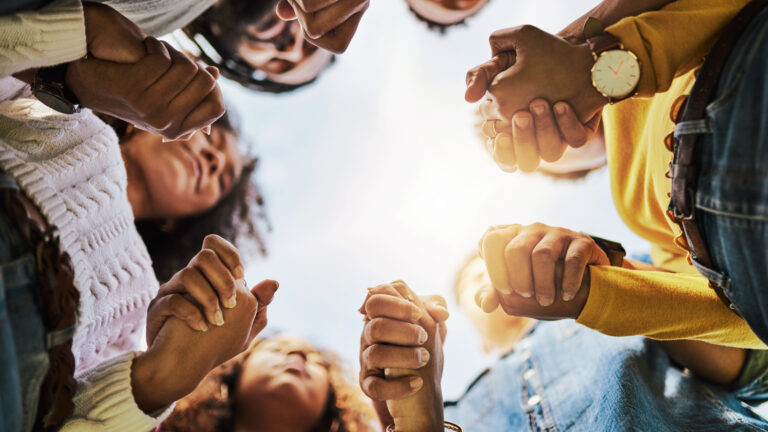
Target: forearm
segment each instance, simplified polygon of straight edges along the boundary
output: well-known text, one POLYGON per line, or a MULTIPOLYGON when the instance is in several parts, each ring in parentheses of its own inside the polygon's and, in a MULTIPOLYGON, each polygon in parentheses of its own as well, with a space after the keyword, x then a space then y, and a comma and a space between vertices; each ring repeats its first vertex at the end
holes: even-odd
POLYGON ((746 360, 747 350, 739 348, 720 346, 693 340, 656 341, 667 353, 671 357, 684 367, 688 368, 701 378, 719 385, 727 385, 735 381, 739 376, 746 360))
POLYGON ((601 21, 605 27, 614 24, 623 18, 637 15, 649 11, 656 10, 675 0, 604 0, 594 8, 570 24, 558 34, 573 43, 584 43, 583 30, 584 24, 589 17, 593 17, 601 21))
POLYGON ((590 271, 590 293, 585 305, 578 318, 578 322, 603 333, 614 336, 642 335, 659 340, 672 340, 689 339, 738 348, 765 349, 765 344, 752 332, 747 323, 722 303, 713 289, 709 287, 706 279, 698 275, 689 275, 651 271, 640 271, 613 267, 591 266, 590 271))
POLYGON ((2 34, 0 41, 0 77, 33 68, 48 66, 73 61, 86 55, 86 39, 82 5, 79 0, 57 0, 38 10, 0 16, 0 27, 2 34))

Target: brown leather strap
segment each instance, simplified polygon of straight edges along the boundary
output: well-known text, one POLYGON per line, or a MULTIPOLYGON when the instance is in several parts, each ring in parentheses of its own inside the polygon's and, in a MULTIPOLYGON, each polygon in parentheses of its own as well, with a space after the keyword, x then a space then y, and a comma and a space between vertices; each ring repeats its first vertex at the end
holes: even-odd
POLYGON ((71 416, 74 408, 73 399, 77 386, 74 376, 75 362, 71 349, 72 337, 76 323, 76 315, 79 302, 79 294, 74 285, 74 275, 72 263, 68 255, 60 251, 58 239, 55 234, 55 228, 49 227, 44 217, 39 210, 18 188, 0 187, 0 209, 11 219, 18 231, 35 255, 36 261, 36 271, 40 287, 41 313, 48 336, 46 342, 49 358, 49 369, 41 386, 37 415, 34 429, 48 431, 58 430, 67 418, 71 416))
MULTIPOLYGON (((699 133, 690 133, 679 136, 675 144, 673 161, 670 165, 671 187, 671 197, 670 208, 675 218, 682 228, 690 249, 697 261, 705 267, 712 268, 713 264, 704 238, 695 219, 695 198, 697 186, 698 172, 695 162, 696 149, 699 133)), ((708 121, 706 115, 706 108, 717 89, 722 71, 734 46, 750 23, 762 8, 768 6, 768 0, 754 0, 745 6, 724 30, 716 43, 711 50, 698 75, 695 85, 687 102, 682 122, 690 122, 700 120, 708 121)), ((730 306, 731 302, 727 298, 718 284, 711 284, 723 301, 730 306)))
POLYGON ((595 59, 603 52, 616 49, 623 49, 623 46, 617 38, 609 33, 606 32, 588 39, 586 39, 595 59))

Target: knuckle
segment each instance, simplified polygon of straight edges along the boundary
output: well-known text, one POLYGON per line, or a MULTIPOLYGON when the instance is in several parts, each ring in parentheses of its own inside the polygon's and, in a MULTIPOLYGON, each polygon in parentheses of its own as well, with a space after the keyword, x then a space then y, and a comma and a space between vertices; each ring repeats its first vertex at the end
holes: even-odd
POLYGON ((532 255, 532 260, 539 263, 543 262, 554 261, 556 257, 555 251, 549 245, 544 247, 538 247, 533 250, 532 255))

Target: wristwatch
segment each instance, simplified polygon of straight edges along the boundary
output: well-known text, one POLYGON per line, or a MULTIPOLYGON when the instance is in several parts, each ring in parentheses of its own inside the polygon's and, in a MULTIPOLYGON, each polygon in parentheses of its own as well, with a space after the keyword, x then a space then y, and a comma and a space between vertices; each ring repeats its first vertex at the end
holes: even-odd
POLYGON ((616 37, 604 31, 603 24, 597 19, 590 17, 586 22, 584 28, 584 35, 593 55, 595 62, 591 70, 592 83, 596 90, 609 100, 612 104, 635 95, 640 79, 640 63, 635 54, 627 50, 616 37))
POLYGON ((65 85, 65 79, 68 63, 39 69, 38 70, 32 84, 32 92, 39 101, 56 111, 67 114, 72 114, 80 111, 79 101, 72 91, 65 85))

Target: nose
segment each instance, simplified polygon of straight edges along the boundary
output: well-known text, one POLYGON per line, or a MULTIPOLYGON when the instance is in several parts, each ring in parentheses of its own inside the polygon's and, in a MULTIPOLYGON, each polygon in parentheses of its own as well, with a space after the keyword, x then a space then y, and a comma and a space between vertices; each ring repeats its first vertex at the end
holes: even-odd
POLYGON ((275 57, 279 59, 294 62, 298 62, 303 56, 303 48, 305 40, 304 34, 301 28, 297 24, 292 30, 294 37, 293 43, 281 49, 276 53, 275 57))
POLYGON ((200 152, 207 165, 207 173, 212 177, 221 173, 224 169, 226 162, 226 157, 224 153, 216 147, 208 145, 201 148, 200 152))

